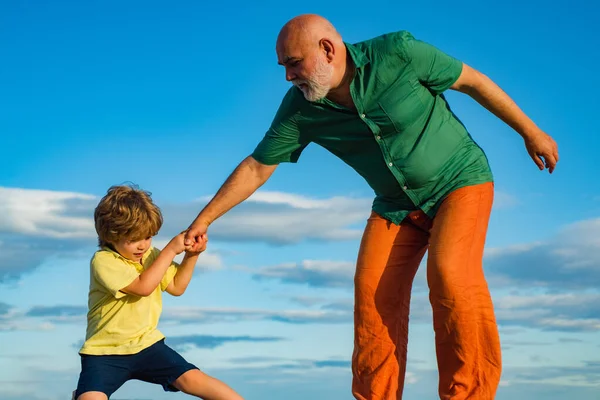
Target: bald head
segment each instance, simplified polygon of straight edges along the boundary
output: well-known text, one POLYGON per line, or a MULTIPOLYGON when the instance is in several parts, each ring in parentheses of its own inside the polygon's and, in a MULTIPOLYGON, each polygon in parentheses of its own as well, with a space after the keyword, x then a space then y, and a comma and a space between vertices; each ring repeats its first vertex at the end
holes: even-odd
POLYGON ((345 69, 346 61, 346 49, 341 36, 328 20, 318 15, 312 14, 305 14, 296 17, 287 22, 281 29, 277 39, 276 48, 279 64, 286 66, 286 79, 292 82, 301 89, 307 99, 313 101, 326 96, 330 89, 338 84, 345 69))
POLYGON ((293 18, 283 26, 279 34, 277 42, 278 47, 292 41, 298 44, 302 44, 318 46, 320 40, 327 39, 338 45, 343 44, 341 36, 330 22, 326 19, 318 15, 312 14, 305 14, 293 18))

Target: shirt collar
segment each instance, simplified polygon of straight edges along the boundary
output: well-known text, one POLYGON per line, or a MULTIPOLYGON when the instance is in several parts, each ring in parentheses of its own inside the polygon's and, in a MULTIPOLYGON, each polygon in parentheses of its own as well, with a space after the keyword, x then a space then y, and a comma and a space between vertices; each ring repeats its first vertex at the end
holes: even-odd
MULTIPOLYGON (((140 265, 140 263, 138 263, 127 258, 123 256, 115 250, 110 246, 106 245, 104 245, 101 250, 105 250, 110 252, 114 254, 121 259, 132 264, 136 265, 140 265)), ((151 254, 152 250, 152 245, 142 256, 141 264, 144 265, 145 262, 149 255, 151 254)))
POLYGON ((360 68, 364 66, 370 62, 367 56, 361 49, 354 45, 350 43, 344 42, 345 45, 356 67, 356 68, 360 68))

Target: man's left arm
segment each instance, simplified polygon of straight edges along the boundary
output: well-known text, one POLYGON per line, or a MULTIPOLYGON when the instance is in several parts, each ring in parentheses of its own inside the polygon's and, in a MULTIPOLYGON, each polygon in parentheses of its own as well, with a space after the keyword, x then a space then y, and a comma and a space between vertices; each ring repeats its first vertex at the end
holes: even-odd
POLYGON ((467 94, 511 127, 523 137, 527 151, 540 170, 547 168, 552 173, 559 159, 557 144, 551 137, 540 129, 517 105, 500 87, 484 74, 463 63, 462 71, 459 77, 449 88, 467 94))

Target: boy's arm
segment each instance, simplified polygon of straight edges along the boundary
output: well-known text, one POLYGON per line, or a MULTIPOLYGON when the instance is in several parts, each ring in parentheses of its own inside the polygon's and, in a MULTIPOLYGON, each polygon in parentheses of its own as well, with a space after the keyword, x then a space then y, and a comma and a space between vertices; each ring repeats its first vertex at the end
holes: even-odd
POLYGON ((183 252, 185 248, 183 244, 183 232, 171 240, 160 253, 151 265, 143 272, 131 283, 127 286, 121 289, 121 291, 126 293, 144 297, 149 295, 157 288, 166 272, 172 263, 175 256, 183 252))
POLYGON ((166 290, 168 293, 174 296, 181 296, 185 292, 192 277, 199 254, 200 253, 187 253, 187 251, 180 265, 177 269, 176 273, 172 280, 167 287, 166 290))
POLYGON ((208 239, 206 235, 204 235, 198 244, 199 248, 194 251, 189 250, 191 246, 188 246, 184 257, 181 263, 177 269, 177 271, 171 282, 167 286, 166 290, 170 295, 179 296, 185 292, 192 277, 199 254, 205 251, 208 239))

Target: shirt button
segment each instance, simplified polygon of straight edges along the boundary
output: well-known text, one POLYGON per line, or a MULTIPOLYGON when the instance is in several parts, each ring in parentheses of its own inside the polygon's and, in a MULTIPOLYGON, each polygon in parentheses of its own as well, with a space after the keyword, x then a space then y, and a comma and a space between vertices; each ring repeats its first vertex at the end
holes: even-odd
POLYGON ((360 116, 363 120, 365 118, 365 114, 361 114, 360 116))
POLYGON ((392 165, 393 167, 393 163, 390 162, 388 165, 391 167, 392 165))
POLYGON ((403 190, 407 190, 409 188, 407 186, 403 186, 402 188, 403 190))
POLYGON ((382 138, 379 136, 377 136, 376 139, 379 140, 382 138))

